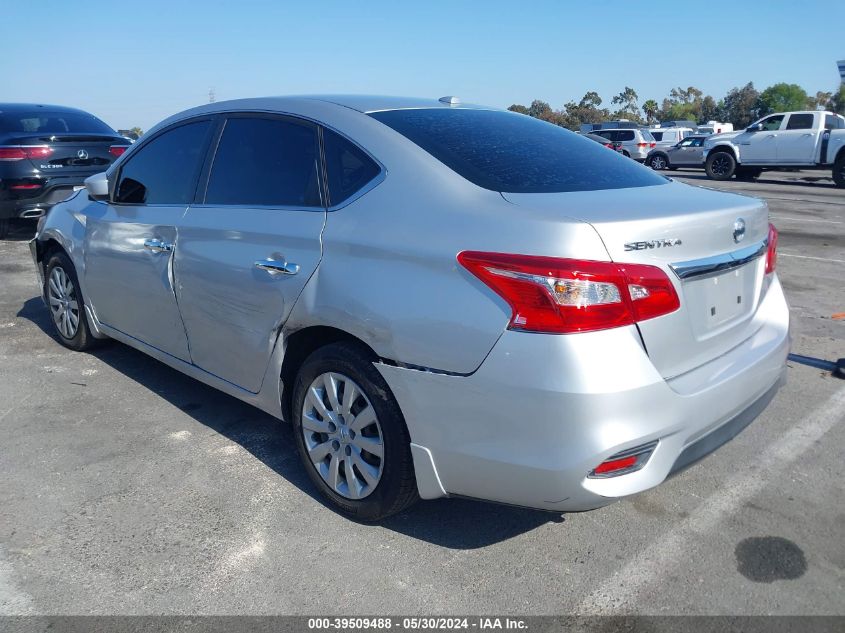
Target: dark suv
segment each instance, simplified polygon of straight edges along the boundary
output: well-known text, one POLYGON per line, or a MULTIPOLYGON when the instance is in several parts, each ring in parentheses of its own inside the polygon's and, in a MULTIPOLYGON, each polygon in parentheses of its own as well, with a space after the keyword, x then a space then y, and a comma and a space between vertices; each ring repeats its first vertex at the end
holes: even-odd
POLYGON ((84 179, 93 174, 106 170, 111 163, 127 149, 129 142, 106 124, 92 115, 80 110, 60 106, 0 103, 0 239, 6 236, 12 218, 39 218, 54 204, 66 198, 77 188, 82 187, 84 179))

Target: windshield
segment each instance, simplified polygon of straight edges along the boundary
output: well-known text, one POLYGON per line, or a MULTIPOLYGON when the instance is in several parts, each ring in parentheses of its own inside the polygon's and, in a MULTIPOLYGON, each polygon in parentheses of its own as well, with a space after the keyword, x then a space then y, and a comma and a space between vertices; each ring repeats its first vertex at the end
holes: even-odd
POLYGON ((504 111, 435 108, 431 109, 408 109, 376 112, 369 115, 405 136, 463 177, 481 187, 495 191, 514 193, 546 193, 613 189, 662 185, 668 182, 665 178, 608 148, 560 127, 525 115, 504 111))
POLYGON ((45 111, 40 110, 27 112, 10 112, 0 113, 0 132, 17 132, 47 134, 77 133, 115 135, 117 134, 105 123, 93 116, 82 112, 62 111, 45 111))

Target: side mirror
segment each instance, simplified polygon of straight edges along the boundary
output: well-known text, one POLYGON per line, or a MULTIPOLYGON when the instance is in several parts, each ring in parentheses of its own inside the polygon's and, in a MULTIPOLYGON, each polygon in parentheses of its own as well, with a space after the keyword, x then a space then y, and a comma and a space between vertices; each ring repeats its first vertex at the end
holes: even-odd
POLYGON ((102 172, 91 176, 84 180, 84 184, 90 197, 94 200, 104 201, 109 199, 109 185, 107 176, 105 172, 102 172))
POLYGON ((762 123, 757 123, 752 125, 747 128, 746 129, 747 132, 756 132, 763 131, 764 128, 762 123))

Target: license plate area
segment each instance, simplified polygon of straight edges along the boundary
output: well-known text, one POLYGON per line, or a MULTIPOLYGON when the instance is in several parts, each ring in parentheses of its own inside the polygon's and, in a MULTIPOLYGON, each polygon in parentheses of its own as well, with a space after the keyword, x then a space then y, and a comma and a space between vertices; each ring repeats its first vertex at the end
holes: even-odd
POLYGON ((691 280, 684 282, 684 295, 693 330, 697 338, 702 338, 719 331, 744 320, 754 312, 759 294, 760 264, 761 260, 757 259, 741 267, 716 275, 691 280))

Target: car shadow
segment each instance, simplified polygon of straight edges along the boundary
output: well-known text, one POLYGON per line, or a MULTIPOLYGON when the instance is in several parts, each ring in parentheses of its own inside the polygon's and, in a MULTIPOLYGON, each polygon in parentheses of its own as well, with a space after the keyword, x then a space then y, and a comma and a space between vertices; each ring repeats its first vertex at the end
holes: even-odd
MULTIPOLYGON (((164 401, 180 409, 195 420, 241 446, 271 469, 331 511, 309 479, 299 458, 290 425, 280 421, 270 415, 183 374, 128 346, 114 341, 89 352, 104 363, 155 393, 164 401)), ((378 525, 410 537, 452 549, 476 549, 510 539, 548 523, 564 521, 560 514, 499 505, 464 499, 445 499, 418 503, 405 511, 381 521, 378 525)), ((33 297, 25 302, 16 316, 29 320, 58 343, 48 312, 39 297, 33 297)))
MULTIPOLYGON (((789 172, 781 172, 774 171, 770 172, 765 172, 759 177, 751 182, 761 184, 790 185, 824 189, 835 189, 836 187, 830 175, 822 176, 804 176, 789 180, 779 179, 771 177, 767 177, 767 174, 783 174, 789 172)), ((680 168, 671 172, 663 172, 669 176, 676 175, 688 180, 716 182, 711 179, 702 171, 698 170, 694 171, 688 169, 680 168)), ((737 182, 734 179, 730 182, 737 182)))

